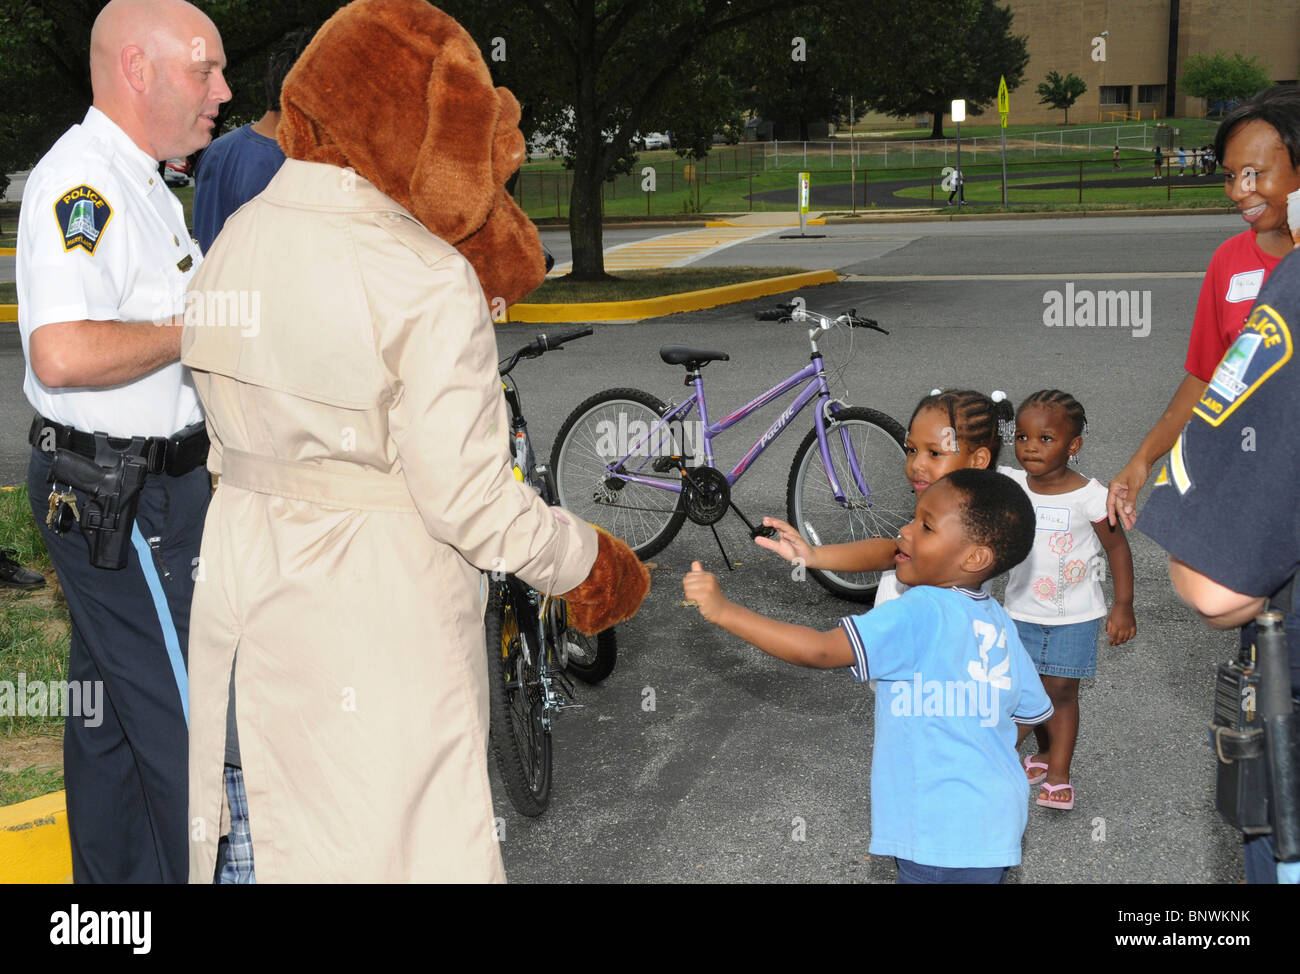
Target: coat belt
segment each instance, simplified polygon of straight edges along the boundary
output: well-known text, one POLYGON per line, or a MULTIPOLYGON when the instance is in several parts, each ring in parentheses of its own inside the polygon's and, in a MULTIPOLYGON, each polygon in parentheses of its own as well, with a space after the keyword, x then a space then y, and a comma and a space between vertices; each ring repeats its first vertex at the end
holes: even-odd
POLYGON ((323 468, 317 464, 271 458, 226 448, 222 450, 220 484, 256 492, 305 501, 326 507, 397 513, 409 513, 417 511, 403 476, 359 469, 323 468))

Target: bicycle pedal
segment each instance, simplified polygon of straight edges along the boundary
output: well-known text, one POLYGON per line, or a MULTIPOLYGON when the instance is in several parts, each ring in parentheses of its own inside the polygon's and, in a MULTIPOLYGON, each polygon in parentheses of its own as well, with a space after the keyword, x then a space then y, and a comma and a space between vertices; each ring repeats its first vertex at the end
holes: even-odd
POLYGON ((681 456, 664 456, 656 458, 653 462, 652 467, 655 472, 660 473, 665 473, 674 469, 682 469, 683 465, 681 456))

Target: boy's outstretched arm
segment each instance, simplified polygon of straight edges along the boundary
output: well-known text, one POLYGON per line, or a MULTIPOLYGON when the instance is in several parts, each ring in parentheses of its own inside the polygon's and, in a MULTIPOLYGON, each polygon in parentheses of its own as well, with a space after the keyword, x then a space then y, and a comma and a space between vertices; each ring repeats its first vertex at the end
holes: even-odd
POLYGON ((1106 553, 1114 586, 1114 603, 1107 617, 1106 628, 1109 638, 1109 645, 1119 645, 1131 639, 1136 633, 1136 621, 1133 607, 1134 591, 1134 574, 1131 550, 1126 538, 1123 527, 1118 524, 1112 526, 1104 519, 1092 525, 1106 553))
POLYGON ((757 545, 775 553, 789 562, 801 561, 806 568, 833 571, 884 571, 894 568, 894 557, 897 552, 896 538, 876 538, 834 545, 811 546, 789 523, 773 517, 763 517, 763 525, 777 529, 778 537, 773 540, 759 535, 754 541, 757 545))
POLYGON ((831 668, 852 665, 855 661, 847 635, 840 629, 824 632, 771 619, 737 605, 724 597, 715 576, 703 570, 701 564, 697 561, 692 563, 692 570, 683 579, 685 598, 695 603, 705 618, 771 655, 797 665, 818 668, 831 668))

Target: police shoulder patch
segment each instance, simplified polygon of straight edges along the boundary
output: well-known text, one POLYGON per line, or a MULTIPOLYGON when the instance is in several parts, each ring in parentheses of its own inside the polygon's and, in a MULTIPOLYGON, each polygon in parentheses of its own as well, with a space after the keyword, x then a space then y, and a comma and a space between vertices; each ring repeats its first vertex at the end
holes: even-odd
POLYGON ((1195 414, 1216 428, 1243 403, 1274 373, 1292 357, 1293 343, 1286 320, 1272 306, 1260 304, 1255 307, 1237 339, 1224 355, 1204 393, 1194 409, 1195 414))
POLYGON ((55 217, 62 235, 65 252, 80 248, 93 255, 113 214, 112 208, 100 193, 85 183, 71 189, 59 197, 54 204, 55 217))

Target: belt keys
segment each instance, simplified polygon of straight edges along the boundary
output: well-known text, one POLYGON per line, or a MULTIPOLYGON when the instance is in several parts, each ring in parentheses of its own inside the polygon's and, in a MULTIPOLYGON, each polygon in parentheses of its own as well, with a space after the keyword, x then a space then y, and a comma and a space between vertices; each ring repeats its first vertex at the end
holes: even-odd
POLYGON ((49 507, 46 520, 46 526, 60 536, 72 528, 74 524, 79 523, 80 517, 77 507, 75 495, 70 488, 65 491, 59 491, 57 483, 49 494, 49 507))

